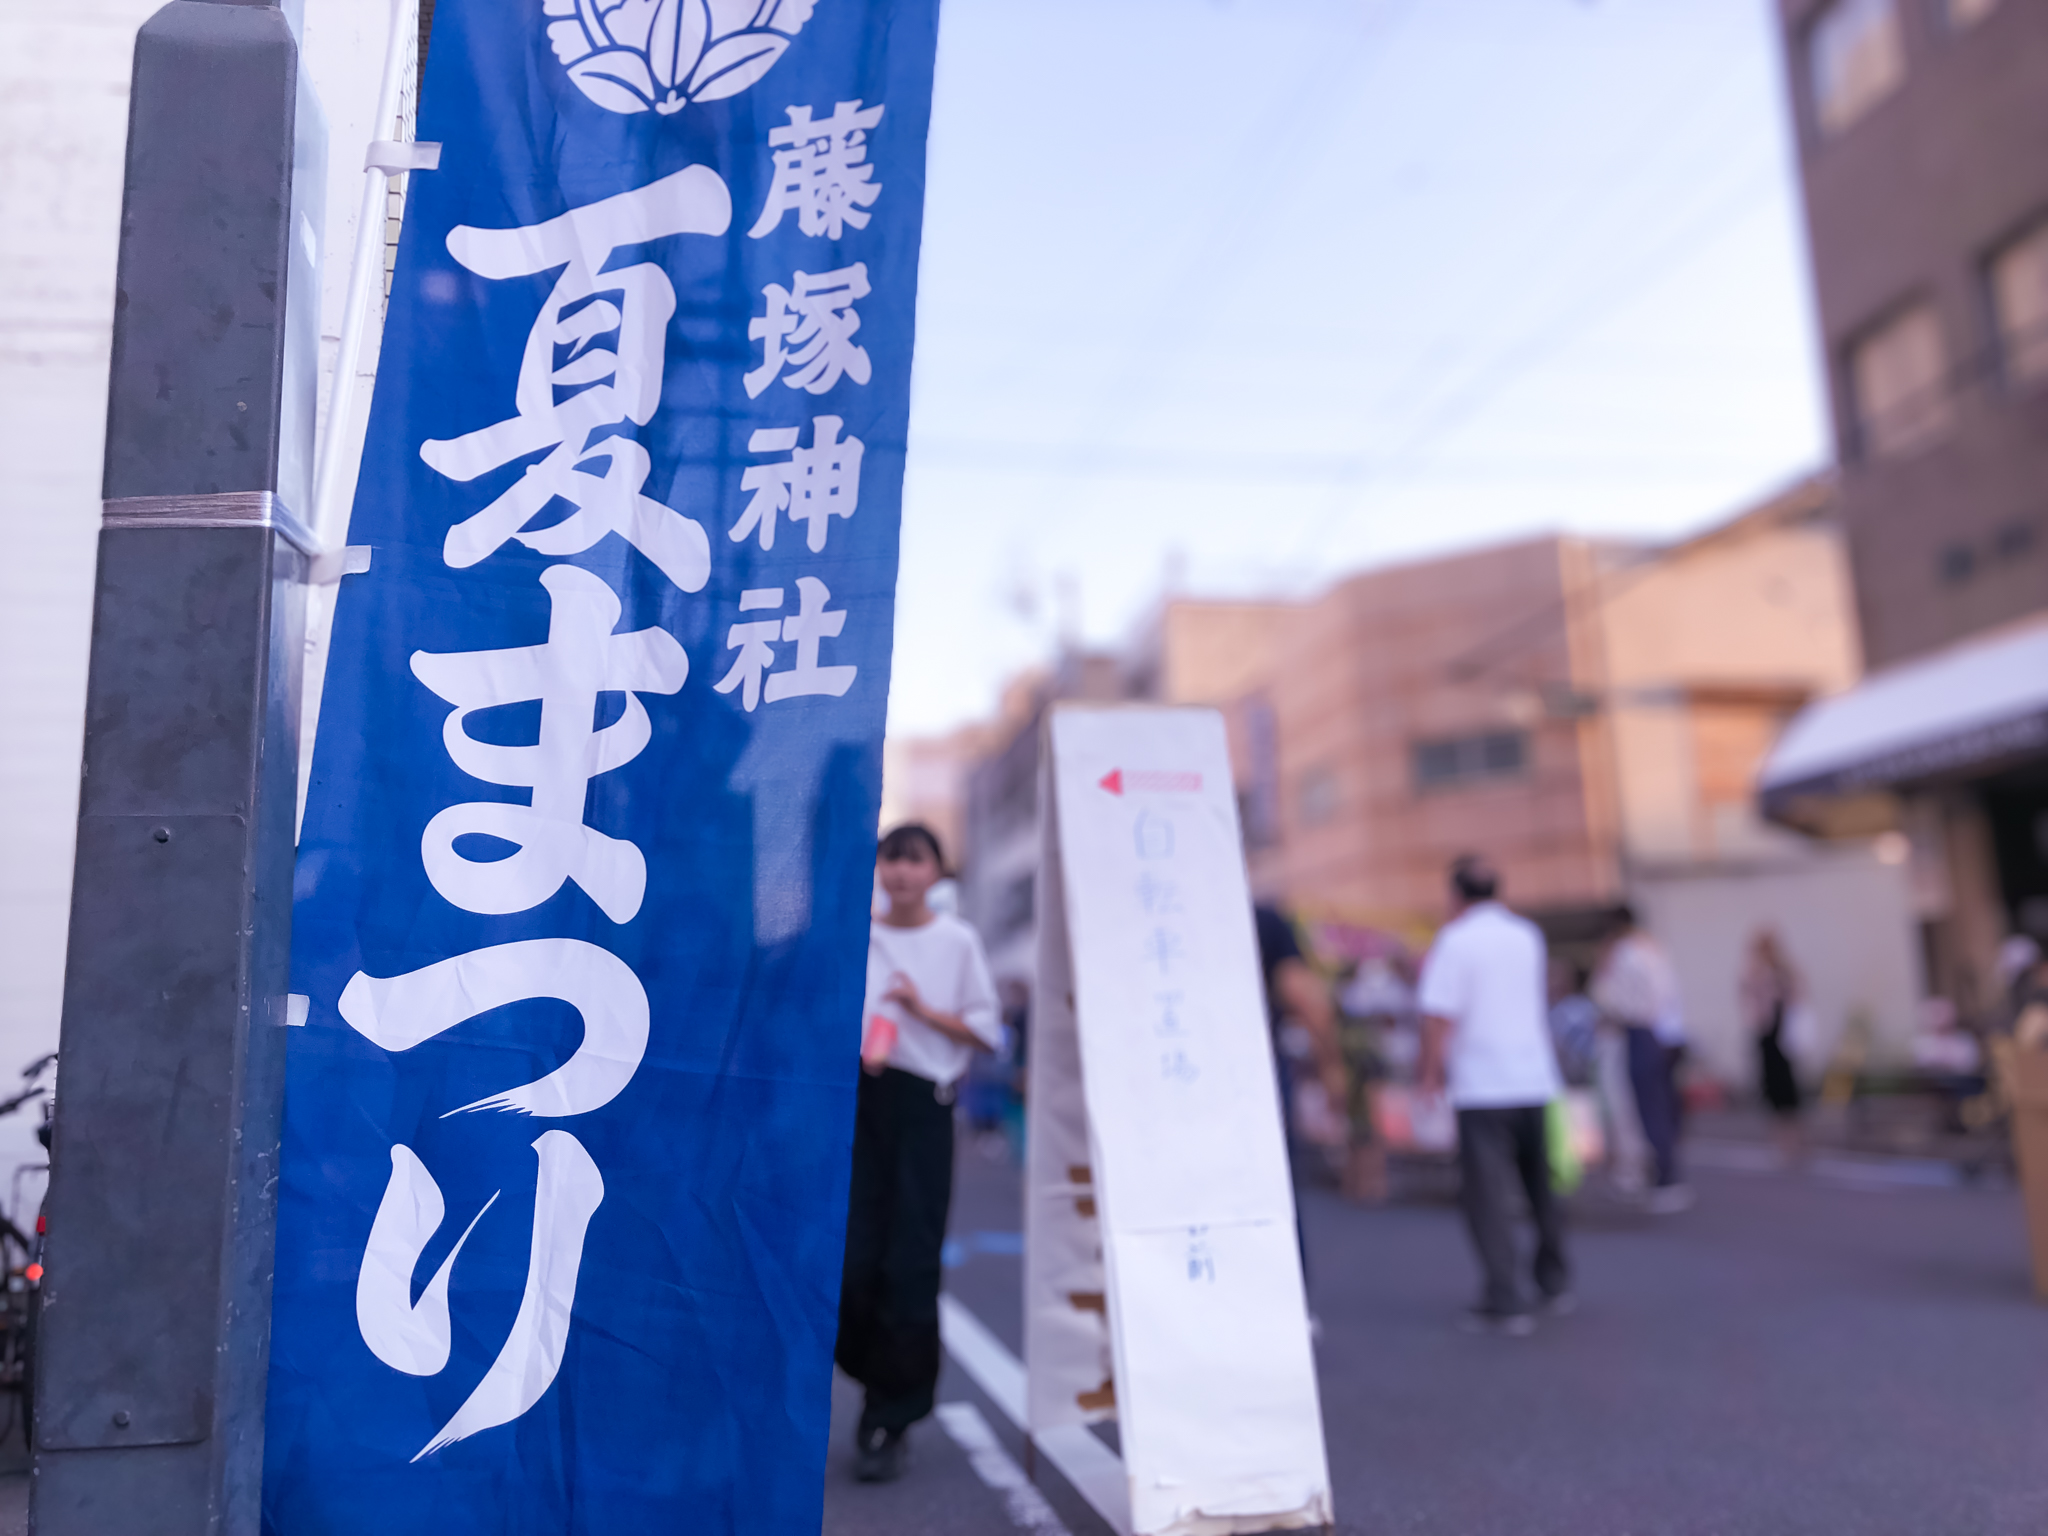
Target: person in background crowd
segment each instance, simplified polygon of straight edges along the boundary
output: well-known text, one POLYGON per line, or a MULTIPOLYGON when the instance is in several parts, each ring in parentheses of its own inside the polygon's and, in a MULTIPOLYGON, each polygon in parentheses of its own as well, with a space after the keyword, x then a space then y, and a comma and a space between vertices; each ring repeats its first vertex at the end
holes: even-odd
POLYGON ((1675 1072, 1684 1041, 1682 1009, 1675 974, 1663 951, 1639 925, 1631 907, 1618 908, 1615 922, 1593 981, 1590 995, 1602 1013, 1625 1031, 1631 1089, 1654 1162, 1655 1182, 1646 1205, 1655 1214, 1672 1214, 1690 1207, 1693 1193, 1681 1180, 1678 1152, 1681 1112, 1675 1072))
POLYGON ((1574 966, 1578 984, 1596 1021, 1592 1080, 1600 1103, 1608 1176, 1616 1193, 1628 1199, 1641 1199, 1649 1186, 1650 1151, 1630 1080, 1627 1031, 1602 1013, 1590 998, 1590 975, 1574 966))
POLYGON ((1029 1083, 1029 1036, 1031 1001, 1029 985, 1016 978, 1008 978, 997 984, 1002 1022, 1009 1049, 1008 1096, 1003 1115, 1003 1128, 1009 1144, 1009 1157, 1014 1164, 1021 1166, 1024 1160, 1027 1094, 1029 1083))
POLYGON ((1343 1179, 1343 1195, 1358 1204, 1382 1204, 1388 1197, 1387 1151, 1380 1133, 1378 1111, 1379 1086, 1389 1075, 1384 1045, 1388 1032, 1413 1019, 1414 990, 1389 957, 1374 956, 1361 962, 1339 996, 1341 1015, 1339 1034, 1351 1087, 1347 1113, 1351 1137, 1343 1179))
POLYGON ((1782 1155, 1790 1165, 1803 1160, 1802 1094, 1789 1049, 1789 1023, 1794 1009, 1803 1001, 1803 987, 1774 930, 1762 927, 1754 936, 1740 987, 1741 1008, 1758 1045, 1760 1091, 1771 1114, 1782 1155))
POLYGON ((955 1093, 972 1148, 991 1160, 1008 1158, 1010 1145, 1005 1120, 1015 1089, 1016 1040, 1010 1029, 1004 983, 997 983, 999 1043, 993 1052, 974 1054, 955 1093))
POLYGON ((2006 995, 1994 1021, 1994 1033, 2013 1036, 2026 1050, 2048 1046, 2048 961, 2042 960, 2038 948, 2031 959, 2015 968, 2006 988, 2006 995))
POLYGON ((1417 1085, 1425 1092, 1448 1091, 1458 1119, 1461 1203, 1484 1276, 1482 1298, 1467 1316, 1473 1330, 1524 1337, 1534 1329, 1531 1307, 1517 1285, 1511 1183, 1518 1178, 1538 1235, 1533 1267, 1539 1305, 1551 1315, 1573 1309, 1562 1213, 1552 1188, 1544 1107, 1563 1090, 1546 1022, 1545 945, 1539 930, 1498 902, 1498 876, 1484 860, 1466 855, 1450 866, 1452 920, 1440 931, 1423 964, 1418 999, 1424 1027, 1417 1085))
POLYGON ((888 833, 879 844, 876 869, 889 908, 872 922, 847 1236, 835 1360, 866 1391, 856 1437, 856 1477, 865 1482, 891 1481, 905 1468, 907 1429, 932 1412, 940 1365, 939 1300, 942 1249, 953 1181, 953 1091, 976 1052, 994 1051, 1002 1042, 996 995, 979 938, 964 921, 933 912, 926 899, 945 868, 937 836, 922 824, 905 824, 888 833))
MULTIPOLYGON (((1348 1098, 1348 1079, 1337 1034, 1336 1014, 1326 982, 1306 961, 1291 922, 1277 908, 1257 903, 1253 912, 1268 1011, 1282 1124, 1291 1168, 1297 1140, 1294 1070, 1287 1052, 1281 1048, 1280 1032, 1284 1021, 1293 1021, 1306 1032, 1323 1091, 1331 1110, 1340 1110, 1348 1098)), ((1310 1272, 1305 1239, 1297 1204, 1295 1219, 1297 1243, 1305 1286, 1310 1272)), ((1320 1336, 1320 1319, 1310 1312, 1311 1334, 1320 1336)))
POLYGON ((1254 917, 1270 1023, 1275 1035, 1275 1053, 1283 1111, 1291 1148, 1296 1133, 1293 1069, 1286 1052, 1278 1048, 1278 1032, 1285 1020, 1295 1022, 1307 1033, 1317 1074, 1333 1112, 1340 1112, 1349 1099, 1349 1078, 1343 1060, 1335 1010, 1328 985, 1306 960, 1291 922, 1277 908, 1262 904, 1255 906, 1254 917))
POLYGON ((1584 969, 1563 956, 1552 957, 1548 966, 1548 1023, 1561 1073, 1567 1083, 1578 1088, 1594 1085, 1597 1073, 1597 1047, 1601 1019, 1599 1009, 1586 994, 1588 976, 1584 969))
POLYGON ((2007 937, 2000 945, 1994 960, 1994 970, 2001 1002, 2008 998, 2019 980, 2033 970, 2042 958, 2041 945, 2034 939, 2025 933, 2015 933, 2007 937))

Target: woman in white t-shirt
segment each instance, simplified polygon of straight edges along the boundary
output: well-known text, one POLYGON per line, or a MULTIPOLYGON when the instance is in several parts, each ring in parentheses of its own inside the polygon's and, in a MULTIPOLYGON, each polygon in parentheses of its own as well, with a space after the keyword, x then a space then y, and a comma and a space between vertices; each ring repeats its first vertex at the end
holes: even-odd
POLYGON ((877 879, 890 905, 872 924, 846 1249, 836 1360, 866 1391, 857 1437, 856 1476, 863 1481, 887 1481, 901 1474, 907 1427, 931 1413, 940 1363, 938 1295, 953 1162, 952 1091, 977 1050, 992 1051, 1002 1043, 997 998, 980 941, 966 922, 931 911, 926 897, 945 871, 938 839, 926 826, 908 823, 886 834, 878 847, 877 879))

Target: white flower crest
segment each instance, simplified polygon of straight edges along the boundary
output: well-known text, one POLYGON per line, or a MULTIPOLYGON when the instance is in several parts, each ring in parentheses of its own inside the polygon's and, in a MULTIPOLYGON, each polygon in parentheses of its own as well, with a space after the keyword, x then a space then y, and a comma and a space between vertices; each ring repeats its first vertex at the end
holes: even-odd
POLYGON ((595 103, 613 112, 675 114, 690 102, 729 98, 762 78, 809 19, 818 0, 543 0, 550 42, 575 84, 595 103))

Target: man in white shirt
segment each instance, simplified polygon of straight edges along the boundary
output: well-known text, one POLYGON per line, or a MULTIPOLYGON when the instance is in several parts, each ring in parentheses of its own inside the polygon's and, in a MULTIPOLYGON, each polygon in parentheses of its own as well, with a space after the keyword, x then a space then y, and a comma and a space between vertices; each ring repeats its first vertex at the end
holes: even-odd
POLYGON ((1452 918, 1439 933, 1423 965, 1418 991, 1424 1031, 1418 1081, 1426 1093, 1446 1090, 1457 1113, 1462 1206, 1485 1279, 1482 1299, 1470 1314, 1474 1328, 1522 1337, 1534 1329, 1531 1308, 1517 1286, 1510 1181, 1518 1176, 1538 1232, 1533 1274, 1541 1307, 1560 1314, 1572 1306, 1561 1214, 1551 1186, 1544 1109, 1563 1090, 1547 1025, 1547 952, 1539 930, 1498 903, 1498 875, 1484 860, 1466 855, 1450 871, 1452 918))
POLYGON ((1664 952, 1640 926, 1633 909, 1625 905, 1617 910, 1615 923, 1591 986, 1591 997, 1604 1016, 1623 1031, 1632 1095, 1654 1162, 1655 1186, 1648 1198, 1648 1208, 1656 1214, 1673 1214, 1689 1207, 1693 1196, 1681 1177, 1678 1151, 1681 1111, 1675 1071, 1685 1044, 1683 1009, 1676 974, 1664 952))

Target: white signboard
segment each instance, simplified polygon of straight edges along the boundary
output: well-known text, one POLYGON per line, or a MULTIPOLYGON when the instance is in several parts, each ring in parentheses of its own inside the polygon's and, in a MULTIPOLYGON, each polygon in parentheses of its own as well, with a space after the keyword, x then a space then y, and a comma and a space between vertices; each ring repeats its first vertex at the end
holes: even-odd
POLYGON ((1329 1483, 1289 1178, 1241 840, 1221 716, 1211 709, 1066 706, 1050 715, 1041 786, 1040 954, 1031 1039, 1027 1229, 1026 1355, 1031 1433, 1113 1417, 1118 1423, 1136 1536, 1206 1536, 1331 1524, 1329 1483))

